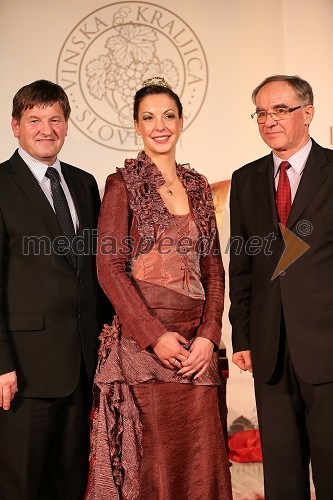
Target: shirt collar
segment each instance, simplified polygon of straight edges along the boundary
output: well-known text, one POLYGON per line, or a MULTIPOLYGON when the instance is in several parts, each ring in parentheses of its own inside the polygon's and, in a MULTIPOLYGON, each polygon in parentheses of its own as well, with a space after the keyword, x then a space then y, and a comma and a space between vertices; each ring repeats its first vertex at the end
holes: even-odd
MULTIPOLYGON (((46 173, 47 169, 50 166, 37 160, 27 153, 23 148, 19 147, 18 152, 23 160, 27 165, 39 183, 41 183, 46 173)), ((53 165, 49 165, 55 168, 59 173, 62 177, 61 167, 59 159, 57 158, 53 165)))
MULTIPOLYGON (((292 168, 296 171, 298 175, 301 175, 305 166, 307 160, 312 146, 312 142, 311 137, 307 144, 293 155, 287 160, 290 164, 292 168)), ((279 166, 282 160, 273 152, 274 172, 274 176, 275 178, 278 172, 279 166)))

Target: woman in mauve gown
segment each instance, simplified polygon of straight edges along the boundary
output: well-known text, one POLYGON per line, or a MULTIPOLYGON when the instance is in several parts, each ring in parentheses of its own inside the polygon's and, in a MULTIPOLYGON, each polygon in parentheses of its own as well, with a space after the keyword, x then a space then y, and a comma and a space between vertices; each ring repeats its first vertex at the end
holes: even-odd
POLYGON ((225 383, 219 366, 218 353, 220 343, 224 293, 224 273, 219 246, 213 200, 206 178, 187 166, 175 162, 176 146, 183 127, 182 106, 178 97, 163 78, 155 77, 144 81, 134 100, 134 124, 136 132, 142 139, 144 148, 135 159, 126 159, 125 165, 107 178, 99 222, 98 276, 101 286, 115 308, 116 314, 111 325, 105 325, 100 337, 101 342, 94 388, 94 404, 92 417, 90 478, 86 496, 88 500, 228 500, 232 498, 226 431, 225 383))

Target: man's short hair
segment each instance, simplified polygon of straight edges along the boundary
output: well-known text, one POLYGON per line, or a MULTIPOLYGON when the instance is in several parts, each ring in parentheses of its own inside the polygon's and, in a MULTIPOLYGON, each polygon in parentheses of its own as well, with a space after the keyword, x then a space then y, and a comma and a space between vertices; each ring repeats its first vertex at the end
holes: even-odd
POLYGON ((314 98, 312 89, 309 83, 298 76, 282 75, 275 75, 268 77, 264 80, 256 87, 252 93, 252 100, 255 105, 258 92, 267 84, 273 82, 280 81, 285 82, 291 86, 303 104, 313 105, 314 98))
POLYGON ((12 117, 19 121, 24 111, 28 109, 31 109, 36 106, 39 107, 43 107, 50 106, 58 102, 63 111, 66 122, 69 118, 71 110, 67 95, 61 86, 47 80, 38 80, 22 87, 15 95, 13 99, 12 117))

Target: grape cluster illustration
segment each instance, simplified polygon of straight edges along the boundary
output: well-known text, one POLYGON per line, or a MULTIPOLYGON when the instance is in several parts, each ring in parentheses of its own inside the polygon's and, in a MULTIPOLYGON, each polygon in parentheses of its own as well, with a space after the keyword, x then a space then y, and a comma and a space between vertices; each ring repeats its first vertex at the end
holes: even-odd
MULTIPOLYGON (((135 93, 140 87, 143 80, 155 76, 163 76, 173 88, 177 86, 179 79, 179 73, 173 61, 169 59, 162 60, 158 57, 156 45, 158 38, 156 31, 149 27, 131 22, 125 23, 126 12, 120 12, 123 24, 117 25, 115 29, 115 34, 108 38, 105 45, 107 52, 92 60, 86 65, 87 83, 90 94, 96 99, 105 100, 118 117, 121 124, 125 126, 130 126, 132 122, 132 104, 135 93)), ((119 12, 118 17, 117 22, 119 22, 119 12)))

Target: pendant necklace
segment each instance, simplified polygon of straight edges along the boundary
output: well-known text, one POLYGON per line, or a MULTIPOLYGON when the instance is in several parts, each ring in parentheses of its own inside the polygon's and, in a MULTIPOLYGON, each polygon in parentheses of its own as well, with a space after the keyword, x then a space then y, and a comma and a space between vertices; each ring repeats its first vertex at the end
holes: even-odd
POLYGON ((177 173, 175 177, 169 185, 166 185, 165 183, 165 185, 167 189, 167 193, 170 197, 171 196, 174 194, 172 190, 170 188, 175 181, 177 177, 177 173))

